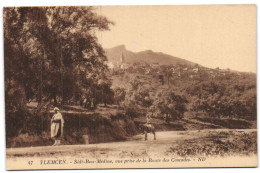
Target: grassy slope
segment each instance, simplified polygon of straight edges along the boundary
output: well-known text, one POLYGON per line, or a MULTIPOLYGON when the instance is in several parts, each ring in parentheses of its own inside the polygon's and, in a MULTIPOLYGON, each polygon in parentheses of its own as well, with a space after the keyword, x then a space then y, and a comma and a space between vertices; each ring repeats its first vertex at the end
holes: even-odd
MULTIPOLYGON (((101 107, 100 105, 95 111, 85 109, 79 106, 64 106, 64 109, 61 110, 65 123, 64 124, 64 135, 62 141, 62 143, 66 145, 73 144, 96 143, 105 142, 120 141, 124 140, 128 137, 137 134, 138 130, 135 126, 134 122, 129 118, 125 115, 124 111, 117 108, 117 106, 101 107)), ((50 138, 50 119, 54 112, 51 112, 48 116, 48 121, 42 122, 46 128, 41 129, 41 134, 35 134, 28 132, 22 133, 17 136, 7 139, 7 147, 17 147, 40 146, 49 146, 53 144, 53 139, 50 138)))

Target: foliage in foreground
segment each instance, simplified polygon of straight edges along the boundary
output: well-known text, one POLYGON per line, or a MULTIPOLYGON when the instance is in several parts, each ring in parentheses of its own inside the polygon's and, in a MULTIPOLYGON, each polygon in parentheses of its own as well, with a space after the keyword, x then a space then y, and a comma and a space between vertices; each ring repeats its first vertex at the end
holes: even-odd
POLYGON ((183 141, 183 142, 173 146, 168 149, 167 153, 166 151, 167 155, 177 155, 182 157, 205 156, 223 156, 240 155, 244 155, 257 154, 257 133, 255 132, 249 132, 251 133, 243 132, 210 132, 208 135, 197 139, 191 139, 183 141))
POLYGON ((52 104, 56 106, 61 106, 66 103, 69 104, 80 104, 90 108, 96 108, 98 103, 108 104, 113 96, 113 91, 110 89, 111 81, 107 75, 108 71, 108 67, 105 63, 106 59, 105 53, 102 47, 98 42, 95 32, 98 31, 109 30, 109 26, 113 23, 106 18, 95 13, 94 7, 9 7, 4 9, 4 43, 5 83, 6 128, 18 132, 24 126, 30 126, 35 118, 41 119, 47 116, 44 112, 52 104), (32 112, 28 112, 27 103, 33 101, 37 103, 37 109, 32 112), (16 123, 18 119, 20 123, 16 123))

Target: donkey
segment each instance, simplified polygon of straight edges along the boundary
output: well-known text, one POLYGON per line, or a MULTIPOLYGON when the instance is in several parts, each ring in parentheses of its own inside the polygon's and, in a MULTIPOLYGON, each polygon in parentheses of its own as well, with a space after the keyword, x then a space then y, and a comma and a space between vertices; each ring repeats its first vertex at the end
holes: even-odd
POLYGON ((152 133, 154 136, 154 140, 156 140, 156 134, 155 127, 151 124, 140 124, 139 126, 141 130, 145 135, 145 140, 147 140, 147 133, 152 133))

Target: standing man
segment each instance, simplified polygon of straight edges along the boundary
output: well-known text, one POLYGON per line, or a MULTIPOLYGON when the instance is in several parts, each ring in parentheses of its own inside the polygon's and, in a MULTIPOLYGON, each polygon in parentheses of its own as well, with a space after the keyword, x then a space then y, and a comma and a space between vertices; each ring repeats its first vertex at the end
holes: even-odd
POLYGON ((60 145, 60 142, 61 138, 63 135, 64 120, 61 113, 60 113, 58 108, 56 107, 55 106, 54 111, 55 112, 51 120, 51 138, 54 138, 55 142, 53 145, 53 146, 60 145))

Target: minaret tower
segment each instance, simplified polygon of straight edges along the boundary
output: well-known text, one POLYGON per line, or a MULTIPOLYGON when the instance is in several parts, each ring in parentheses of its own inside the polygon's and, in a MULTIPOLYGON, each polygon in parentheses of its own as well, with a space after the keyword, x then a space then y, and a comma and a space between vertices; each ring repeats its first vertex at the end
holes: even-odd
POLYGON ((123 54, 123 52, 120 58, 120 60, 121 64, 125 63, 124 60, 125 62, 125 58, 123 54))

